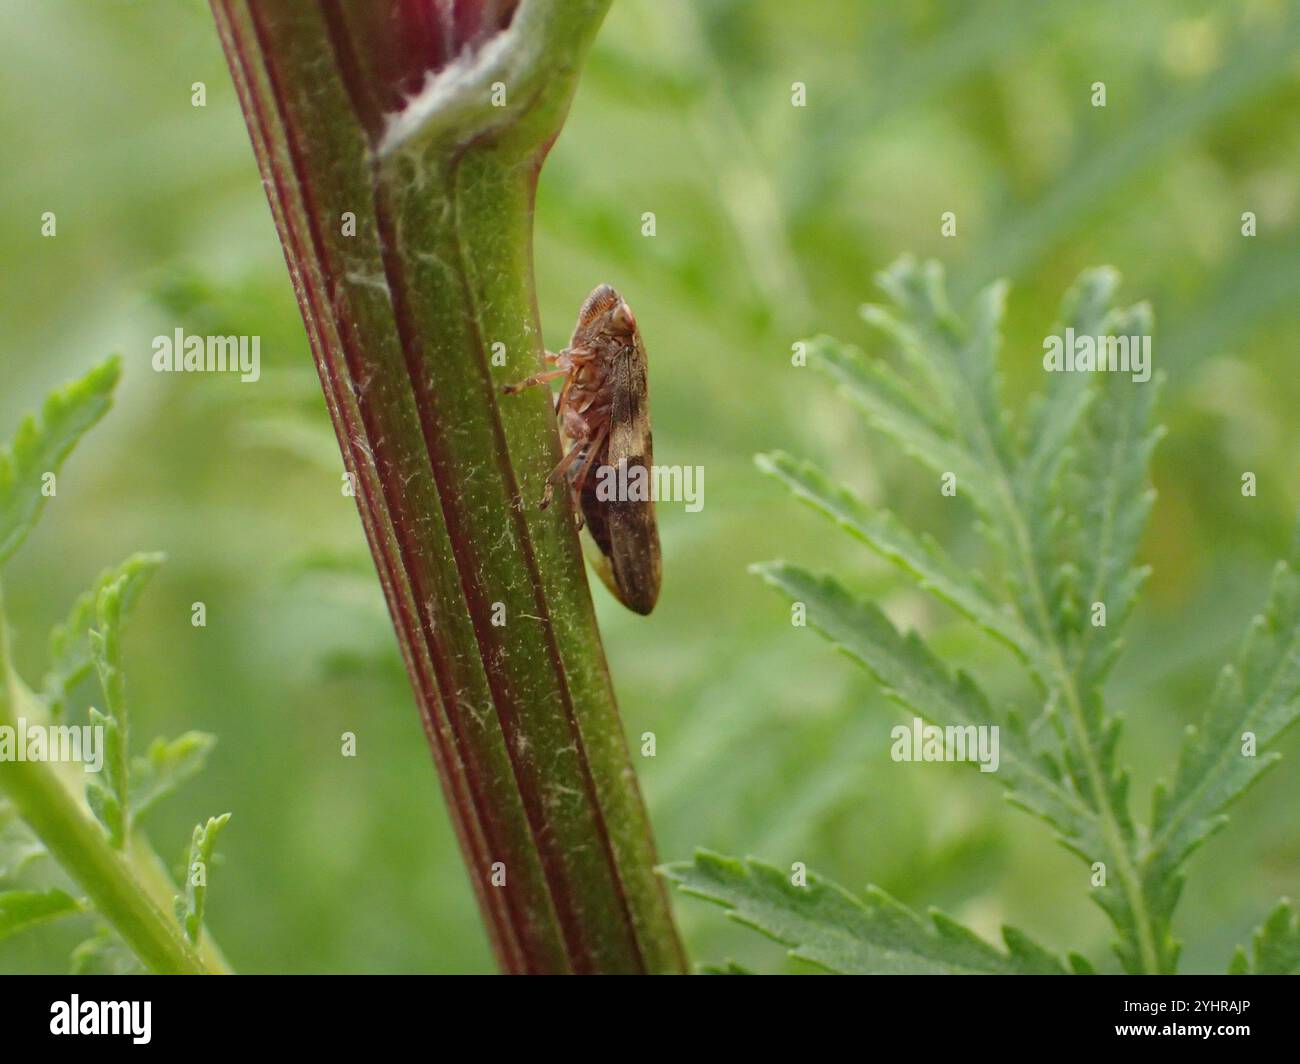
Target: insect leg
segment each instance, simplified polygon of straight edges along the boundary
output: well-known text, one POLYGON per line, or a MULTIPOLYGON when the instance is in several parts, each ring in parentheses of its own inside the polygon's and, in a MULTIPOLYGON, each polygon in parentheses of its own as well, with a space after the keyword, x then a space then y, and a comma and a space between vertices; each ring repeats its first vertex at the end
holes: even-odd
POLYGON ((601 450, 605 440, 609 433, 609 423, 605 422, 598 431, 596 436, 591 442, 584 461, 577 474, 572 480, 570 487, 574 510, 577 517, 577 527, 579 531, 585 526, 585 520, 581 502, 581 495, 588 476, 601 450))
POLYGON ((586 441, 579 441, 574 444, 570 450, 562 459, 548 477, 544 493, 539 508, 544 509, 549 505, 553 497, 553 487, 555 482, 565 476, 568 470, 583 455, 583 450, 587 445, 586 441))
POLYGON ((558 366, 555 370, 543 371, 515 384, 501 386, 501 393, 508 395, 515 394, 527 388, 553 380, 560 376, 571 373, 573 369, 592 360, 596 355, 587 348, 567 348, 559 353, 545 351, 544 356, 546 362, 558 366))
POLYGON ((555 410, 557 414, 566 409, 566 405, 570 391, 574 381, 574 375, 572 373, 565 381, 555 400, 555 410))
POLYGON ((599 453, 601 446, 611 430, 607 421, 599 430, 591 445, 586 458, 574 481, 574 491, 580 494, 584 486, 587 478, 599 453))
POLYGON ((524 380, 514 384, 503 385, 500 391, 505 395, 512 395, 533 386, 551 381, 570 372, 568 368, 562 368, 536 374, 524 380))

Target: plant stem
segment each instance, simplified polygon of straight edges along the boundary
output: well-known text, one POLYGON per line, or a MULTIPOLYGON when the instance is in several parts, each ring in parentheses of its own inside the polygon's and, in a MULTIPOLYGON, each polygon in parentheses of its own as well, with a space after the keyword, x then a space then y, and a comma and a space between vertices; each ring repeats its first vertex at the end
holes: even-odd
POLYGON ((537 510, 545 477, 561 456, 555 418, 540 393, 497 404, 499 385, 534 373, 543 352, 532 279, 532 212, 537 172, 562 123, 580 65, 609 0, 521 0, 507 29, 481 28, 479 50, 450 47, 431 82, 432 48, 410 67, 407 18, 420 4, 298 3, 214 0, 214 9, 364 526, 473 885, 499 962, 509 972, 675 972, 686 966, 655 863, 653 843, 622 730, 568 505, 537 510), (414 84, 427 87, 394 123, 388 115, 414 84), (492 86, 504 87, 504 107, 490 103, 492 86))
MULTIPOLYGON (((61 867, 80 885, 103 916, 151 971, 168 974, 198 974, 221 969, 207 966, 189 943, 176 923, 160 908, 128 859, 110 846, 100 824, 95 821, 52 763, 15 760, 0 760, 0 789, 9 797, 22 819, 35 832, 61 867)), ((17 709, 24 701, 21 688, 9 665, 7 630, 0 619, 0 725, 17 729, 17 709)), ((4 615, 0 599, 0 618, 4 615)))

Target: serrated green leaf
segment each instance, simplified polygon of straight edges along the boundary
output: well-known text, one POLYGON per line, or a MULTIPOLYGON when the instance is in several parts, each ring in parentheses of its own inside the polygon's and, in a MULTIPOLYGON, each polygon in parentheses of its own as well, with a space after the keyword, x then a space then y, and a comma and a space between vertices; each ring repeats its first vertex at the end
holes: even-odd
POLYGON ((819 337, 810 342, 810 363, 827 373, 841 385, 846 395, 863 409, 873 427, 894 439, 905 451, 941 475, 950 472, 956 475, 959 495, 970 500, 983 511, 992 506, 992 489, 984 469, 957 440, 934 425, 902 398, 904 391, 891 372, 880 363, 870 361, 858 350, 825 337, 819 337))
POLYGON ((1076 952, 1070 952, 1067 958, 1072 974, 1085 975, 1096 974, 1093 966, 1086 958, 1076 952))
POLYGON ((24 419, 10 445, 0 450, 0 566, 12 555, 36 522, 47 499, 43 491, 43 479, 47 473, 57 473, 77 442, 108 410, 114 388, 120 376, 120 359, 113 357, 93 368, 86 376, 54 392, 46 399, 39 421, 32 415, 24 419))
POLYGON ((62 890, 52 889, 43 891, 0 891, 0 941, 30 927, 81 911, 81 907, 77 900, 62 890))
POLYGON ((134 954, 111 928, 103 925, 95 936, 80 943, 73 951, 70 961, 70 973, 76 975, 94 974, 99 975, 119 975, 142 974, 145 970, 134 954))
MULTIPOLYGON (((1043 373, 1046 383, 1043 393, 1031 405, 1027 435, 1014 482, 1017 504, 1025 514, 1030 543, 1027 567, 1037 585, 1047 590, 1051 601, 1059 606, 1065 597, 1064 584, 1077 587, 1079 580, 1077 567, 1081 549, 1074 510, 1076 505, 1067 488, 1078 460, 1079 436, 1085 429, 1085 417, 1100 393, 1093 373, 1043 373)), ((1069 329, 1077 336, 1100 336, 1121 278, 1112 268, 1085 271, 1063 300, 1059 327, 1052 332, 1064 342, 1069 329)), ((1064 627, 1073 633, 1083 625, 1082 606, 1074 600, 1054 618, 1053 635, 1059 637, 1064 627), (1065 626, 1059 622, 1066 616, 1071 622, 1065 626)), ((1029 574, 1012 573, 1012 583, 1028 610, 1034 600, 1026 585, 1029 574)))
POLYGON ((985 631, 1009 647, 1040 676, 1047 675, 1037 641, 1008 608, 996 606, 970 570, 956 566, 932 537, 916 537, 888 511, 869 512, 850 492, 832 483, 818 467, 779 452, 755 458, 759 468, 783 481, 797 497, 817 509, 913 577, 920 587, 951 605, 985 631))
POLYGON ((154 739, 145 757, 133 758, 130 780, 130 803, 132 822, 138 821, 142 815, 158 801, 175 790, 178 786, 201 770, 216 740, 212 734, 191 731, 170 742, 160 738, 154 739))
MULTIPOLYGON (((859 600, 831 578, 821 578, 784 562, 753 566, 751 570, 807 608, 807 623, 872 672, 886 694, 928 722, 942 727, 999 726, 999 769, 992 773, 1007 790, 1007 799, 1055 826, 1060 842, 1089 864, 1100 862, 1110 871, 1103 885, 1093 888, 1091 897, 1108 915, 1123 935, 1116 947, 1127 968, 1140 971, 1143 962, 1133 944, 1139 938, 1139 919, 1131 896, 1141 887, 1120 880, 1118 870, 1127 871, 1131 859, 1124 847, 1129 837, 1107 827, 1091 804, 1037 753, 1016 718, 996 714, 972 680, 962 672, 951 677, 915 633, 903 637, 877 607, 859 600)), ((1125 818, 1119 827, 1132 829, 1125 818)))
MULTIPOLYGON (((1153 828, 1139 832, 1129 812, 1129 775, 1115 760, 1122 720, 1104 709, 1103 684, 1118 651, 1120 633, 1146 575, 1135 560, 1152 501, 1147 466, 1160 430, 1152 426, 1158 383, 1133 380, 1131 371, 1045 372, 1044 396, 1033 403, 1026 433, 1016 440, 1000 399, 997 372, 1004 288, 993 285, 977 299, 969 325, 951 311, 938 265, 903 258, 879 277, 899 310, 865 307, 862 315, 899 345, 908 376, 827 337, 814 341, 812 362, 834 376, 877 427, 934 470, 956 473, 960 491, 979 509, 979 528, 1001 560, 996 588, 954 567, 938 549, 887 514, 874 514, 814 468, 780 455, 759 459, 762 467, 1002 641, 1019 645, 1045 696, 1040 709, 996 714, 968 678, 939 664, 915 635, 902 637, 876 608, 856 600, 841 586, 782 563, 757 568, 763 577, 808 607, 808 622, 872 671, 891 696, 930 722, 947 727, 996 722, 1003 730, 1003 766, 998 774, 1012 800, 1052 823, 1103 883, 1091 893, 1120 933, 1115 949, 1127 971, 1173 972, 1179 952, 1168 925, 1181 884, 1181 864, 1222 819, 1222 809, 1273 761, 1262 749, 1296 717, 1300 694, 1300 592, 1291 568, 1279 573, 1267 616, 1256 622, 1238 663, 1224 673, 1204 726, 1189 733, 1170 794, 1158 790, 1153 828), (1240 756, 1244 731, 1259 743, 1260 757, 1240 756), (1094 602, 1105 605, 1104 622, 1093 613, 1094 602)), ((1070 327, 1078 337, 1150 336, 1149 308, 1110 309, 1120 279, 1112 269, 1084 272, 1062 305, 1060 333, 1070 327)), ((1070 958, 1075 971, 1090 970, 1084 958, 1070 958)))
POLYGON ((878 889, 870 886, 862 900, 809 872, 806 886, 796 886, 785 872, 751 859, 745 862, 698 850, 693 862, 670 865, 662 871, 685 892, 724 906, 729 916, 788 947, 791 956, 840 974, 1062 974, 1065 970, 1060 961, 1016 931, 1005 931, 1008 952, 999 951, 942 913, 932 912, 929 923, 878 889))
POLYGON ((1007 288, 1005 282, 996 282, 981 291, 973 303, 969 326, 951 309, 946 291, 943 266, 936 261, 919 262, 905 255, 877 276, 877 282, 904 312, 919 338, 920 362, 928 364, 928 381, 947 397, 946 405, 952 412, 951 431, 963 444, 966 451, 989 471, 1012 465, 1012 445, 1001 401, 997 352, 1001 343, 1000 329, 1007 288))
POLYGON ((1020 469, 1008 417, 1002 410, 996 363, 1006 288, 1001 283, 987 287, 976 300, 969 328, 949 308, 940 265, 902 258, 877 278, 908 318, 922 352, 918 364, 930 364, 930 389, 946 396, 944 406, 952 411, 949 422, 927 435, 914 419, 906 421, 863 382, 862 359, 830 340, 816 350, 814 364, 830 369, 878 428, 895 438, 906 451, 940 473, 955 473, 958 496, 970 499, 982 515, 980 530, 1005 559, 1007 575, 1017 593, 1016 606, 1026 627, 1044 641, 1052 632, 1034 581, 1042 582, 1035 555, 1034 534, 1020 500, 1020 469), (1033 571, 1028 582, 1021 570, 1027 566, 1033 571))
POLYGON ((892 342, 902 356, 906 366, 919 378, 919 386, 914 388, 904 377, 878 362, 871 363, 879 370, 882 381, 894 395, 894 399, 915 416, 945 433, 955 420, 950 394, 951 374, 948 367, 936 364, 916 329, 888 307, 875 304, 864 304, 859 311, 865 323, 892 342))
POLYGON ((98 598, 106 588, 121 581, 123 585, 121 601, 122 615, 128 615, 140 594, 166 557, 160 553, 135 553, 116 568, 103 571, 91 589, 78 597, 65 621, 52 629, 49 639, 49 670, 42 683, 42 690, 52 717, 57 721, 63 715, 68 691, 88 674, 93 665, 89 643, 89 631, 95 622, 98 598))
MULTIPOLYGON (((942 265, 934 260, 921 262, 906 253, 876 275, 877 286, 886 292, 904 314, 921 341, 920 354, 929 361, 953 369, 951 356, 961 344, 964 328, 952 310, 946 292, 942 265)), ((946 386, 951 389, 955 386, 950 379, 946 386)))
MULTIPOLYGON (((1059 462, 1073 439, 1081 418, 1095 396, 1094 381, 1091 375, 1079 373, 1047 373, 1044 392, 1035 402, 1025 445, 1025 457, 1021 469, 1021 479, 1030 489, 1024 493, 1026 498, 1044 498, 1048 496, 1053 466, 1059 462)), ((1096 336, 1101 332, 1120 282, 1119 272, 1107 267, 1086 270, 1064 298, 1060 317, 1062 324, 1052 334, 1063 338, 1067 329, 1072 329, 1076 335, 1096 336)))
POLYGON ((1199 727, 1188 727, 1171 787, 1157 787, 1153 805, 1153 825, 1143 869, 1145 889, 1165 936, 1183 882, 1180 868, 1186 858, 1226 821, 1223 811, 1281 757, 1267 748, 1300 716, 1300 577, 1293 562, 1278 562, 1265 611, 1253 619, 1236 661, 1223 669, 1209 709, 1199 727), (1248 752, 1247 734, 1253 737, 1253 753, 1248 752))
POLYGON ((0 884, 7 880, 15 880, 21 876, 29 863, 45 854, 45 848, 21 819, 9 803, 0 801, 0 884))
MULTIPOLYGON (((1109 668, 1120 629, 1130 612, 1147 572, 1135 566, 1134 559, 1155 496, 1147 481, 1151 454, 1163 431, 1152 424, 1160 386, 1159 375, 1146 382, 1132 380, 1127 373, 1098 373, 1097 400, 1090 405, 1081 425, 1068 505, 1074 516, 1071 554, 1077 570, 1078 593, 1073 616, 1078 638, 1067 647, 1081 687, 1100 685, 1109 668), (1105 604, 1106 624, 1098 627, 1083 620, 1095 603, 1105 604)), ((1143 305, 1108 317, 1100 332, 1107 336, 1149 337, 1153 329, 1149 307, 1143 305)))
POLYGON ((1300 907, 1284 897, 1262 925, 1253 933, 1253 961, 1248 957, 1246 951, 1239 947, 1230 966, 1230 974, 1261 974, 1284 975, 1300 974, 1300 907))
POLYGON ((195 826, 185 872, 186 894, 175 898, 176 915, 191 943, 197 944, 202 929, 209 875, 217 837, 220 831, 230 819, 230 813, 226 813, 195 826))
POLYGON ((123 847, 127 833, 128 809, 125 799, 125 781, 120 779, 120 765, 123 758, 123 744, 118 722, 92 707, 89 712, 91 726, 102 728, 104 761, 101 771, 87 782, 85 794, 91 811, 104 827, 111 845, 119 849, 123 847))
POLYGON ((982 445, 992 453, 1001 467, 1010 468, 1014 462, 1008 415, 1004 412, 1001 395, 998 355, 1002 340, 1000 329, 1004 314, 1008 285, 1004 282, 996 282, 979 293, 972 308, 971 326, 956 351, 956 361, 964 377, 962 395, 965 400, 958 409, 969 407, 967 437, 973 451, 979 453, 982 445))
POLYGON ((92 660, 98 673, 105 700, 107 714, 117 720, 125 740, 128 731, 127 726, 124 674, 122 664, 121 637, 123 610, 127 578, 122 577, 100 590, 96 603, 97 627, 89 632, 89 646, 92 660))
MULTIPOLYGON (((1013 445, 996 391, 966 374, 961 385, 973 400, 957 403, 959 437, 984 471, 990 495, 981 530, 1003 559, 1008 595, 1023 625, 1037 636, 1045 651, 1047 697, 1042 714, 1028 729, 1049 775, 1089 812, 1081 847, 1072 841, 1067 827, 1063 841, 1091 864, 1105 864, 1105 883, 1091 894, 1121 932, 1116 948, 1128 971, 1155 969, 1160 963, 1141 888, 1134 827, 1128 809, 1128 777, 1113 761, 1120 723, 1104 713, 1100 684, 1115 646, 1113 635, 1140 580, 1130 562, 1149 503, 1145 489, 1146 462, 1153 437, 1146 426, 1153 389, 1134 397, 1119 409, 1096 414, 1094 399, 1116 385, 1117 374, 1049 373, 1046 398, 1038 404, 1023 456, 1013 445), (1102 587, 1116 601, 1117 620, 1103 639, 1080 640, 1082 587, 1102 587), (1104 530, 1098 542, 1081 542, 1079 529, 1104 530), (1130 450, 1114 450, 1114 436, 1121 425, 1127 430, 1122 440, 1130 450), (1129 498, 1136 483, 1139 499, 1129 498)), ((908 300, 911 312, 931 322, 927 342, 936 349, 936 357, 962 369, 993 366, 1001 293, 991 289, 977 306, 974 327, 967 333, 947 312, 939 273, 910 267, 895 272, 894 292, 908 300), (988 336, 974 355, 965 348, 988 336)), ((1065 302, 1062 320, 1092 336, 1132 322, 1109 316, 1108 303, 1119 280, 1112 270, 1086 272, 1065 302)))
POLYGON ((123 847, 130 831, 129 789, 130 785, 129 731, 121 646, 122 621, 127 590, 133 578, 126 573, 100 590, 96 602, 97 627, 89 632, 88 645, 105 698, 105 714, 93 708, 90 712, 92 726, 102 726, 104 738, 104 763, 101 773, 89 782, 86 794, 92 810, 105 826, 112 844, 119 849, 123 847))
POLYGON ((805 604, 808 624, 872 673, 886 694, 928 722, 942 727, 999 726, 999 768, 993 774, 1006 787, 1012 800, 1048 820, 1060 833, 1067 846, 1091 860, 1104 849, 1094 813, 1040 767, 1024 738, 1005 716, 996 714, 974 682, 962 672, 951 677, 915 633, 904 637, 877 607, 856 598, 832 578, 816 576, 799 567, 779 562, 754 565, 751 570, 795 601, 805 604))

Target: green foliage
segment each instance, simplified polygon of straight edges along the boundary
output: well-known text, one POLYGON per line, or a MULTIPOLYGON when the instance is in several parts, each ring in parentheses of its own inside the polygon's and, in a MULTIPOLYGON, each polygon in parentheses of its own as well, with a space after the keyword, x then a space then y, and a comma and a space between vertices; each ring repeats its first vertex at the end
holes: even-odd
POLYGON ((144 969, 131 951, 109 926, 101 926, 93 936, 83 941, 73 950, 70 960, 70 974, 86 975, 90 974, 107 975, 141 974, 144 969))
MULTIPOLYGON (((1004 910, 1040 941, 1108 960, 1106 917, 1083 908, 1078 865, 1033 821, 997 808, 1002 788, 953 771, 866 770, 890 724, 869 676, 771 622, 779 601, 742 563, 780 557, 832 572, 949 662, 975 672, 996 706, 1017 665, 954 614, 930 599, 904 625, 897 576, 851 540, 745 470, 751 454, 780 446, 938 538, 960 565, 972 552, 935 509, 928 473, 881 444, 866 449, 853 410, 781 357, 796 336, 819 330, 861 343, 856 312, 874 275, 903 248, 944 259, 956 305, 985 278, 1012 277, 1003 368, 1009 394, 1023 395, 1047 321, 1085 263, 1114 262, 1133 296, 1156 297, 1157 363, 1170 370, 1159 416, 1173 431, 1156 452, 1161 500, 1142 556, 1157 566, 1107 697, 1130 714, 1121 753, 1138 781, 1169 774, 1182 723, 1199 718, 1219 664, 1260 597, 1259 566, 1284 540, 1297 492, 1300 239, 1284 176, 1300 172, 1300 97, 1294 89, 1300 6, 1283 4, 1189 5, 1183 0, 987 5, 667 1, 613 4, 593 50, 577 105, 546 163, 537 201, 538 296, 548 347, 566 343, 576 303, 597 280, 611 280, 631 299, 650 350, 653 425, 660 461, 703 464, 709 476, 703 513, 659 506, 665 561, 663 614, 641 623, 593 588, 625 723, 660 735, 660 756, 636 760, 663 855, 682 860, 696 847, 806 863, 853 889, 874 881, 915 909, 1004 910), (773 73, 817 70, 807 110, 793 110, 773 73), (1259 472, 1260 498, 1238 507, 1216 490, 1248 467, 1259 472), (1260 211, 1260 236, 1244 240, 1233 224, 1244 208, 1260 211), (1104 68, 1111 106, 1093 109, 1087 87, 1104 68), (658 236, 641 238, 634 214, 658 208, 658 236), (939 237, 937 210, 958 211, 959 237, 939 237), (1049 921, 1070 900, 1068 936, 1049 921)), ((221 927, 222 947, 254 970, 489 971, 494 965, 466 876, 443 874, 458 861, 455 837, 442 815, 388 616, 352 500, 338 496, 339 454, 236 105, 206 4, 83 5, 73 26, 62 4, 9 5, 0 114, 23 143, 48 145, 47 166, 0 166, 1 203, 77 203, 77 218, 59 212, 59 239, 34 244, 34 224, 4 229, 6 343, 0 361, 0 426, 41 401, 43 383, 78 373, 87 336, 128 338, 142 368, 151 334, 262 335, 263 378, 257 383, 143 373, 92 447, 112 446, 111 465, 86 454, 67 463, 47 532, 6 568, 9 609, 23 653, 97 573, 138 546, 162 545, 173 559, 125 638, 138 756, 152 739, 221 721, 221 785, 202 776, 153 813, 159 825, 189 799, 193 821, 237 792, 242 820, 215 888, 248 914, 221 927), (299 751, 312 723, 352 728, 358 705, 372 706, 361 759, 285 755, 271 774, 255 750, 299 751), (80 42, 95 53, 80 82, 131 121, 141 149, 124 155, 100 108, 80 106, 60 62, 80 42), (286 585, 284 567, 315 550, 356 557, 365 580, 321 574, 286 585), (191 266, 221 303, 192 292, 150 312, 143 288, 191 266), (173 609, 221 590, 221 623, 177 633, 173 609), (156 90, 159 81, 208 83, 208 109, 156 90), (370 909, 356 916, 356 865, 366 867, 370 909), (423 793, 419 832, 397 811, 423 793), (356 842, 338 859, 341 824, 356 842), (81 494, 92 464, 104 478, 81 494), (294 430, 268 439, 272 418, 294 430)), ((1218 968, 1292 885, 1300 778, 1286 762, 1244 800, 1232 825, 1191 858, 1215 883, 1193 874, 1178 908, 1185 971, 1218 968)), ((706 904, 679 906, 692 955, 764 971, 783 951, 706 904)), ((61 970, 65 937, 43 928, 0 946, 0 970, 61 970)), ((155 839, 177 863, 186 836, 155 839)))
MULTIPOLYGON (((871 514, 850 492, 836 485, 812 463, 801 462, 779 452, 756 457, 756 464, 763 471, 785 482, 796 496, 835 520, 842 528, 909 573, 919 587, 939 597, 1020 656, 1037 651, 1034 641, 1013 611, 994 603, 988 592, 978 581, 978 576, 956 565, 945 555, 941 546, 929 535, 916 536, 886 509, 871 514)), ((1042 668, 1042 663, 1025 661, 1042 668)))
POLYGON ((105 763, 102 773, 94 777, 86 784, 85 793, 88 807, 105 829, 110 843, 116 849, 122 849, 127 839, 129 810, 126 801, 127 774, 123 766, 125 761, 125 744, 122 732, 116 720, 92 707, 88 710, 91 727, 101 729, 105 763))
POLYGON ((186 887, 185 894, 175 898, 176 915, 191 943, 197 943, 202 930, 209 875, 217 837, 220 831, 230 819, 230 814, 226 813, 195 826, 187 860, 185 876, 186 887))
POLYGON ((46 851, 26 827, 8 802, 0 800, 0 940, 42 923, 83 911, 82 903, 63 890, 57 888, 33 889, 9 885, 22 883, 27 877, 28 866, 46 851))
POLYGON ((755 860, 739 861, 700 850, 692 863, 669 865, 664 871, 684 892, 725 906, 729 916, 789 947, 790 956, 839 974, 1064 974, 1061 962, 1013 928, 1002 929, 1007 953, 999 951, 941 912, 931 910, 929 923, 877 888, 869 888, 862 900, 808 872, 806 885, 794 885, 791 876, 755 860))
POLYGON ((0 884, 21 878, 29 865, 45 853, 44 849, 19 817, 9 802, 0 799, 0 884))
POLYGON ((13 554, 36 522, 47 499, 43 487, 46 474, 56 474, 77 442, 108 410, 113 390, 120 375, 120 359, 113 357, 103 362, 83 378, 53 393, 47 398, 40 417, 29 416, 22 421, 13 442, 0 452, 0 566, 13 554))
POLYGON ((77 900, 62 890, 53 889, 44 891, 0 891, 0 940, 17 932, 58 917, 81 911, 81 907, 77 900))
POLYGON ((1248 956, 1244 948, 1238 947, 1229 970, 1235 974, 1273 974, 1277 975, 1300 974, 1300 907, 1287 899, 1283 899, 1253 936, 1253 959, 1248 956))
MULTIPOLYGON (((138 553, 100 576, 92 589, 77 598, 66 620, 49 634, 49 666, 38 697, 15 674, 7 654, 7 622, 0 604, 0 721, 11 722, 19 705, 25 718, 38 726, 62 719, 72 690, 95 666, 103 693, 105 710, 89 709, 89 724, 102 730, 103 766, 85 787, 85 810, 68 798, 72 768, 54 763, 27 763, 20 772, 0 763, 0 787, 12 800, 0 800, 0 884, 16 886, 0 891, 0 938, 56 918, 92 912, 117 925, 84 942, 73 956, 74 971, 126 971, 140 966, 129 957, 132 949, 161 971, 203 971, 203 961, 183 942, 195 943, 202 910, 202 896, 179 928, 158 915, 156 858, 142 844, 129 847, 132 821, 201 768, 214 739, 193 731, 172 742, 156 739, 145 757, 130 758, 122 641, 123 619, 162 560, 159 554, 138 553), (46 852, 46 846, 91 898, 82 901, 57 886, 34 890, 21 883, 34 859, 46 852), (86 809, 95 815, 116 855, 104 849, 94 821, 84 819, 86 809), (106 906, 102 913, 96 909, 95 898, 106 906)), ((0 542, 7 553, 17 546, 40 515, 39 489, 42 472, 58 468, 78 439, 107 410, 118 375, 117 361, 111 360, 48 399, 41 424, 27 417, 12 445, 0 453, 0 542)), ((200 848, 210 858, 210 840, 200 848)))
POLYGON ((103 771, 87 784, 87 799, 92 810, 107 830, 111 844, 119 849, 124 845, 129 829, 129 730, 122 665, 121 639, 123 599, 127 578, 122 577, 102 589, 97 598, 96 608, 98 628, 89 631, 89 646, 104 695, 107 714, 90 709, 91 724, 103 728, 105 754, 103 771))
POLYGON ((190 731, 169 742, 159 736, 151 743, 146 756, 132 758, 129 788, 131 817, 136 821, 157 802, 173 792, 184 782, 201 771, 215 742, 215 737, 207 733, 190 731))
POLYGON ((903 636, 878 608, 855 597, 832 577, 818 577, 799 567, 783 563, 770 563, 753 567, 757 573, 796 602, 806 603, 809 624, 870 671, 888 696, 940 727, 995 724, 1001 727, 999 781, 1008 788, 1010 800, 1050 821, 1075 852, 1087 857, 1105 846, 1096 814, 1073 792, 1061 775, 1045 765, 1019 718, 997 712, 973 680, 963 672, 951 676, 915 632, 903 636))
MULTIPOLYGON (((160 737, 152 742, 145 757, 129 757, 129 731, 121 653, 122 617, 161 560, 161 555, 137 554, 117 569, 101 576, 96 597, 97 628, 89 631, 85 644, 98 672, 108 713, 90 709, 91 722, 104 728, 105 758, 104 771, 87 785, 87 803, 107 830, 111 843, 119 849, 125 844, 132 822, 202 768, 216 738, 206 733, 191 731, 170 742, 160 737)), ((81 669, 76 650, 83 640, 69 637, 67 626, 56 629, 49 642, 63 650, 63 666, 50 671, 61 678, 46 686, 66 690, 69 668, 81 669)), ((70 625, 85 615, 85 595, 74 608, 70 625)))
POLYGON ((165 559, 162 553, 135 553, 115 568, 103 571, 92 588, 77 598, 66 620, 52 629, 48 643, 49 667, 42 684, 42 693, 55 720, 62 718, 69 691, 88 674, 93 664, 90 647, 89 631, 96 620, 97 605, 101 595, 111 586, 120 584, 120 604, 122 615, 129 613, 139 595, 165 559))
MULTIPOLYGON (((1135 560, 1153 498, 1146 471, 1159 430, 1151 425, 1158 378, 1146 383, 1121 372, 1052 372, 1018 432, 1001 399, 997 361, 1006 287, 996 283, 976 298, 969 325, 949 308, 939 265, 903 258, 879 277, 895 307, 866 307, 862 316, 890 339, 901 355, 900 369, 825 336, 810 342, 811 362, 837 381, 874 427, 944 478, 956 474, 956 495, 972 504, 992 558, 983 571, 951 562, 930 535, 914 533, 887 511, 874 512, 812 465, 781 454, 759 456, 758 466, 887 560, 919 586, 1016 652, 1039 691, 1032 704, 997 708, 968 674, 950 671, 915 632, 904 635, 882 611, 834 579, 782 561, 752 567, 764 580, 806 608, 807 623, 868 670, 890 698, 934 726, 998 726, 1002 761, 996 774, 1013 803, 1050 823, 1066 847, 1106 877, 1091 893, 1117 930, 1116 952, 1125 970, 1172 972, 1180 951, 1170 926, 1187 856, 1222 822, 1222 813, 1277 757, 1263 752, 1300 713, 1300 583, 1292 562, 1279 564, 1266 609, 1253 623, 1237 662, 1225 669, 1202 726, 1189 730, 1172 786, 1157 790, 1151 830, 1137 828, 1129 810, 1127 770, 1116 760, 1121 718, 1105 709, 1103 687, 1146 572, 1135 560)), ((803 894, 774 872, 705 855, 691 869, 672 872, 685 888, 730 906, 739 918, 834 970, 896 971, 892 957, 860 946, 884 913, 906 930, 912 955, 942 968, 995 962, 939 916, 933 932, 871 887, 864 906, 826 884, 803 894)), ((1079 336, 1149 336, 1150 308, 1111 309, 1118 275, 1103 268, 1086 272, 1064 300, 1059 322, 1079 336)), ((1290 924, 1276 914, 1265 928, 1268 965, 1286 954, 1290 924)), ((1021 957, 1021 941, 1009 932, 1010 963, 1021 957)))
POLYGON ((1183 883, 1181 868, 1187 857, 1228 820, 1222 811, 1282 756, 1266 749, 1300 715, 1300 572, 1300 552, 1297 548, 1289 562, 1278 562, 1265 610, 1252 621, 1236 661, 1224 667, 1201 725, 1187 729, 1171 787, 1158 786, 1154 798, 1151 836, 1144 862, 1144 882, 1159 929, 1166 930, 1183 883), (1257 749, 1244 749, 1248 737, 1257 749))

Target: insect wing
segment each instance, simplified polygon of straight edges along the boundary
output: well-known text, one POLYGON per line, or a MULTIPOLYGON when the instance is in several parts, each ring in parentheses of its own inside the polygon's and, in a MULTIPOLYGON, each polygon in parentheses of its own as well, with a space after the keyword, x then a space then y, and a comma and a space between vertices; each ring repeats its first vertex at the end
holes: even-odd
POLYGON ((610 564, 620 601, 637 613, 648 614, 656 603, 661 581, 661 555, 651 489, 652 443, 648 406, 647 369, 644 348, 637 334, 632 345, 615 357, 612 372, 611 428, 608 449, 608 475, 618 489, 606 506, 610 564))

